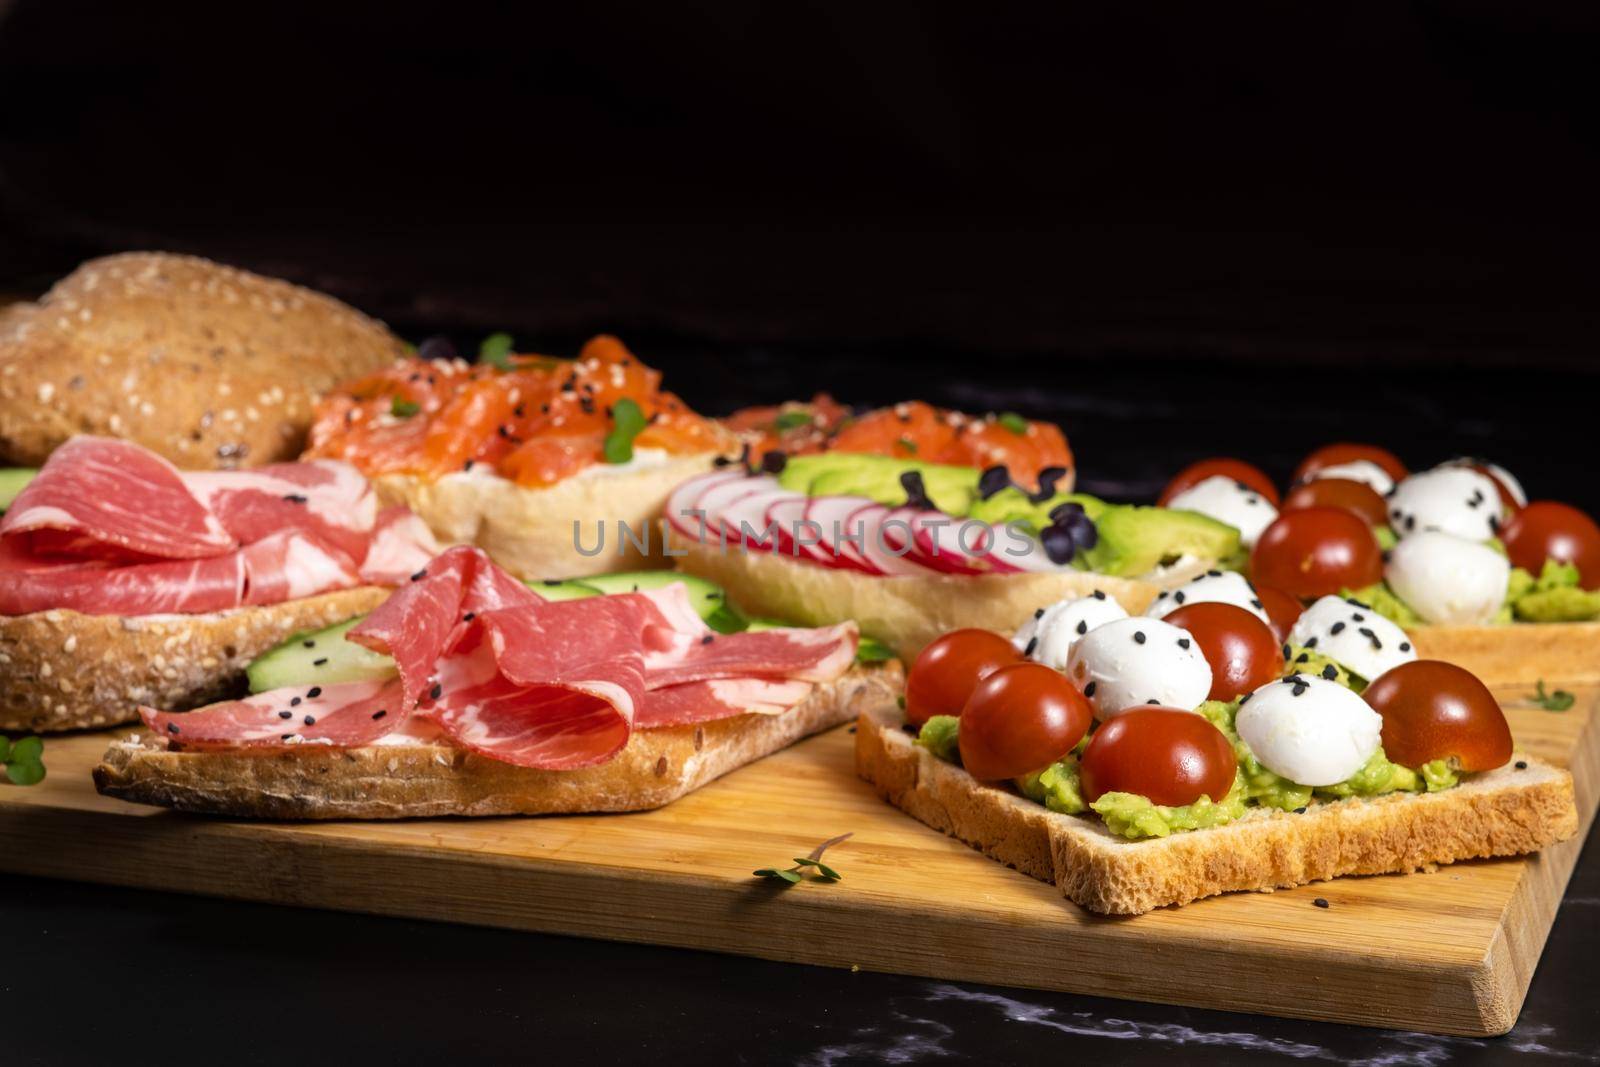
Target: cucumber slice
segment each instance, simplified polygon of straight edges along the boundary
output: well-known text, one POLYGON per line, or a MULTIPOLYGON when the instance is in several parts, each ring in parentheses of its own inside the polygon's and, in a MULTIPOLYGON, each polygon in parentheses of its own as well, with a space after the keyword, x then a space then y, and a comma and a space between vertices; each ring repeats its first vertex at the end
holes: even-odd
POLYGON ((6 510, 23 489, 38 473, 36 469, 22 468, 12 468, 8 469, 0 469, 0 515, 6 510))
POLYGON ((602 594, 601 590, 584 580, 544 580, 542 581, 524 581, 527 585, 545 599, 553 601, 583 598, 602 594))
POLYGON ((586 577, 581 582, 608 594, 658 589, 678 581, 686 585, 691 603, 702 619, 713 629, 723 633, 737 632, 745 628, 745 620, 727 601, 725 592, 721 587, 703 578, 668 570, 651 570, 647 571, 622 572, 586 577))
MULTIPOLYGON (((858 638, 858 647, 854 662, 865 665, 884 662, 895 658, 893 651, 887 646, 873 638, 863 635, 858 638)), ((783 628, 788 628, 789 624, 768 620, 755 619, 748 622, 747 629, 752 632, 783 628)))
POLYGON ((320 630, 300 633, 254 660, 247 668, 250 692, 257 693, 293 686, 325 684, 389 678, 397 673, 392 659, 344 639, 346 633, 359 623, 363 617, 357 617, 320 630))

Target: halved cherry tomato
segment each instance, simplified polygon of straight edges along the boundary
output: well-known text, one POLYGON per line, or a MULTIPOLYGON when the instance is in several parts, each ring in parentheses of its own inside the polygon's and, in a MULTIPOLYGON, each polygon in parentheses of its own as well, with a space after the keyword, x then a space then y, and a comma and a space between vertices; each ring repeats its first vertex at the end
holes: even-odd
POLYGON ((1186 605, 1167 614, 1163 620, 1189 632, 1212 671, 1212 686, 1207 699, 1230 701, 1282 676, 1284 663, 1281 643, 1268 626, 1252 613, 1234 605, 1220 602, 1200 602, 1186 605))
POLYGON ((918 726, 934 715, 959 715, 979 681, 999 668, 1017 663, 1023 658, 1008 639, 990 631, 978 629, 962 629, 945 634, 925 647, 917 657, 908 676, 905 692, 905 711, 908 724, 918 726))
POLYGON ((1093 736, 1081 758, 1080 779, 1083 797, 1091 803, 1107 792, 1125 792, 1143 796, 1158 804, 1173 806, 1191 804, 1204 794, 1219 802, 1233 787, 1238 757, 1228 739, 1210 721, 1193 712, 1162 706, 1149 706, 1129 710, 1104 723, 1093 736))
POLYGON ((1281 510, 1286 511, 1317 507, 1342 508, 1356 514, 1372 526, 1382 525, 1387 522, 1386 506, 1383 498, 1366 483, 1344 478, 1322 478, 1303 483, 1292 489, 1284 499, 1281 510))
POLYGON ((1388 670, 1370 683, 1362 696, 1383 717, 1382 743, 1389 760, 1413 768, 1434 760, 1449 759, 1463 771, 1483 771, 1502 766, 1511 759, 1513 741, 1504 713, 1482 681, 1463 668, 1442 661, 1416 660, 1388 670))
POLYGON ((1341 442, 1327 445, 1312 451, 1293 472, 1293 482, 1298 483, 1311 479, 1314 474, 1327 467, 1359 461, 1371 462, 1382 468, 1396 483, 1406 477, 1409 472, 1402 462, 1392 452, 1377 446, 1355 443, 1341 442))
POLYGON ((1221 457, 1215 457, 1198 461, 1186 467, 1170 480, 1157 500, 1158 506, 1167 506, 1171 498, 1210 477, 1221 476, 1242 484, 1263 496, 1275 507, 1279 504, 1279 494, 1271 479, 1257 467, 1241 460, 1221 457))
POLYGON ((1538 575, 1546 558, 1574 564, 1578 568, 1581 587, 1590 591, 1600 587, 1600 527, 1584 512, 1565 504, 1552 501, 1534 501, 1511 518, 1499 532, 1511 563, 1538 575))
POLYGON ((1041 769, 1070 752, 1086 733, 1094 715, 1086 698, 1059 672, 1042 664, 1028 662, 1000 668, 979 682, 961 713, 959 745, 963 765, 976 779, 991 780, 1010 778, 1041 769))
POLYGON ((1382 577, 1382 554, 1369 524, 1351 512, 1340 508, 1314 507, 1284 512, 1262 532, 1251 554, 1252 578, 1306 600, 1337 593, 1342 588, 1357 589, 1375 583, 1382 577))
POLYGON ((1298 599, 1274 587, 1256 582, 1253 583, 1257 596, 1270 619, 1270 627, 1276 639, 1281 643, 1287 642, 1289 634, 1295 622, 1303 612, 1303 605, 1298 599))
POLYGON ((1490 479, 1495 485, 1500 496, 1503 510, 1514 513, 1520 510, 1523 506, 1500 475, 1488 464, 1468 461, 1464 465, 1490 479))

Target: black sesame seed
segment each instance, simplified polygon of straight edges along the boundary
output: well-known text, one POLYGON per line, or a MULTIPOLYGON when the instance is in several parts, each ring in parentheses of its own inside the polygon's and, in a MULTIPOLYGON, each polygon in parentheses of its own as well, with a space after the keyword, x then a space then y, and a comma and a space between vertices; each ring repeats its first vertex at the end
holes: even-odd
POLYGON ((293 713, 288 710, 282 710, 278 712, 278 718, 286 720, 291 718, 293 713))
POLYGON ((1133 638, 1136 643, 1143 644, 1145 643, 1147 639, 1145 633, 1141 631, 1137 631, 1133 634, 1133 638))
POLYGON ((1330 633, 1335 635, 1341 632, 1346 628, 1346 624, 1341 621, 1339 622, 1335 622, 1330 628, 1330 633))
POLYGON ((463 622, 470 622, 476 617, 476 613, 470 611, 463 614, 463 622))
POLYGON ((1239 703, 1240 707, 1247 703, 1254 694, 1245 694, 1239 698, 1239 703))
POLYGON ((1038 644, 1038 638, 1035 636, 1029 639, 1023 653, 1024 657, 1031 657, 1036 649, 1038 644))
POLYGON ((1295 683, 1292 691, 1292 695, 1297 697, 1303 694, 1308 687, 1305 682, 1300 681, 1295 683))
POLYGON ((319 667, 328 664, 328 657, 323 657, 313 660, 313 666, 319 667))
POLYGON ((712 643, 715 638, 713 634, 706 634, 701 640, 701 645, 708 645, 712 643))
POLYGON ((1399 646, 1399 650, 1402 652, 1410 652, 1412 647, 1410 642, 1402 642, 1399 646))
POLYGON ((439 683, 435 683, 430 690, 429 697, 432 700, 437 700, 442 694, 442 685, 439 683))
POLYGON ((1338 669, 1332 664, 1326 665, 1321 673, 1322 677, 1329 680, 1337 680, 1338 669))
POLYGON ((1159 705, 1160 702, 1155 698, 1151 698, 1146 701, 1146 705, 1159 705))
POLYGON ((169 722, 167 726, 168 733, 176 735, 180 732, 178 724, 169 722))
POLYGON ((306 692, 307 699, 314 699, 318 697, 322 694, 322 689, 318 686, 314 686, 306 692))
POLYGON ((414 582, 419 581, 427 577, 426 569, 425 568, 415 573, 410 576, 410 580, 414 582))
POLYGON ((1306 806, 1301 806, 1294 809, 1294 813, 1299 814, 1304 814, 1308 810, 1306 806))
POLYGON ((1085 696, 1091 698, 1093 697, 1097 687, 1097 682, 1091 680, 1085 687, 1083 691, 1085 696))
POLYGON ((1096 588, 1091 594, 1095 599, 1104 601, 1106 598, 1106 594, 1102 591, 1096 588))
POLYGON ((1042 608, 1038 608, 1032 617, 1036 620, 1042 617, 1046 609, 1042 608))
POLYGON ((1283 655, 1286 659, 1290 657, 1291 653, 1291 648, 1286 642, 1282 647, 1282 651, 1283 655))
POLYGON ((302 504, 307 503, 308 499, 306 496, 298 494, 286 494, 282 499, 287 502, 298 504, 302 504))
POLYGON ((311 726, 315 724, 316 720, 313 715, 308 714, 304 716, 303 722, 307 726, 311 726))
POLYGON ((1312 649, 1316 648, 1319 640, 1315 635, 1306 640, 1303 647, 1307 649, 1312 649))
POLYGON ((1515 769, 1520 770, 1525 770, 1528 766, 1527 762, 1519 760, 1514 765, 1515 769))
POLYGON ((1323 909, 1328 909, 1330 905, 1329 901, 1324 898, 1314 898, 1313 902, 1314 906, 1323 909))
POLYGON ((1310 654, 1309 652, 1303 652, 1298 656, 1296 657, 1294 662, 1299 663, 1305 663, 1309 662, 1310 654))
POLYGON ((302 702, 302 698, 297 696, 298 697, 291 698, 290 705, 291 707, 298 706, 302 702))
POLYGON ((1087 625, 1086 620, 1081 620, 1077 623, 1076 631, 1080 636, 1087 633, 1087 625))
POLYGON ((1206 572, 1206 576, 1215 578, 1216 577, 1221 577, 1221 573, 1220 570, 1212 569, 1206 572))
POLYGON ((1185 595, 1182 591, 1178 591, 1173 594, 1174 601, 1180 605, 1184 603, 1185 599, 1185 595))
POLYGON ((1163 591, 1158 594, 1157 600, 1162 600, 1166 599, 1170 595, 1168 591, 1163 591))
POLYGON ((302 641, 303 647, 308 648, 314 648, 316 643, 314 640, 309 639, 302 641))
POLYGON ((1264 608, 1261 600, 1257 598, 1252 598, 1250 602, 1252 606, 1258 609, 1264 608))
POLYGON ((471 459, 467 459, 462 466, 464 471, 470 472, 475 464, 475 460, 471 459))
POLYGON ((281 734, 281 740, 286 742, 292 739, 296 735, 290 734, 281 734))
POLYGON ((1188 650, 1191 645, 1191 640, 1188 638, 1177 638, 1177 645, 1181 648, 1188 650))
POLYGON ((387 712, 386 709, 380 709, 370 717, 375 721, 381 719, 386 716, 387 712))
POLYGON ((1357 622, 1361 622, 1365 621, 1365 616, 1359 613, 1352 613, 1351 620, 1357 622))

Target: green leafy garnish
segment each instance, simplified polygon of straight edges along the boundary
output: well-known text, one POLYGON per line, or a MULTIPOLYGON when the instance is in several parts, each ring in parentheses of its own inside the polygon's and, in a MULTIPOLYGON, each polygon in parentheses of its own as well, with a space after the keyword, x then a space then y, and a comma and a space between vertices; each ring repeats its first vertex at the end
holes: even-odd
POLYGON ((789 885, 794 885, 806 880, 830 883, 839 881, 842 877, 837 871, 822 862, 822 855, 827 849, 848 839, 853 834, 845 833, 821 843, 806 856, 794 858, 792 867, 782 869, 776 868, 762 868, 753 872, 754 876, 770 879, 789 885))
POLYGON ((391 408, 391 413, 394 417, 407 418, 418 413, 421 409, 419 404, 396 396, 392 401, 391 408))
POLYGON ((813 420, 812 414, 806 411, 790 410, 779 414, 775 421, 775 428, 780 431, 784 431, 810 424, 813 420))
POLYGON ((856 655, 856 662, 864 664, 883 662, 893 658, 894 654, 892 650, 885 645, 869 637, 860 637, 856 655))
POLYGON ((4 765, 6 778, 15 785, 26 786, 36 784, 44 779, 46 770, 42 762, 43 740, 37 736, 27 736, 13 743, 6 736, 0 735, 0 764, 4 765))
POLYGON ((1536 682, 1536 692, 1528 698, 1532 703, 1549 711, 1561 712, 1570 709, 1575 701, 1575 696, 1570 692, 1559 688, 1547 693, 1543 679, 1536 682))
POLYGON ((997 416, 997 422, 1008 430, 1020 436, 1026 434, 1028 429, 1028 421, 1017 413, 1008 412, 997 416))
POLYGON ((900 447, 913 454, 918 453, 918 447, 916 441, 902 435, 897 442, 900 447))
POLYGON ((478 362, 489 364, 501 370, 511 370, 510 358, 514 342, 510 334, 503 332, 497 332, 485 338, 479 347, 478 362))
POLYGON ((639 405, 630 398, 622 398, 617 401, 612 410, 613 430, 606 436, 603 446, 603 454, 606 462, 612 464, 628 463, 633 457, 633 441, 648 423, 639 405))

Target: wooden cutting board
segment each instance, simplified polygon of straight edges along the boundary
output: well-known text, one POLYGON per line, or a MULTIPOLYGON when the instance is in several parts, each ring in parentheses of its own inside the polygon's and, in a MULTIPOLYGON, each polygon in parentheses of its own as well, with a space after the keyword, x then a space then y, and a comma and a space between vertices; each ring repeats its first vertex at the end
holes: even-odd
MULTIPOLYGON (((49 778, 36 788, 0 787, 0 866, 15 872, 254 900, 717 950, 775 959, 1462 1035, 1500 1034, 1514 1024, 1583 836, 1533 858, 1463 863, 1428 874, 1351 878, 1269 894, 1236 894, 1133 918, 1097 918, 1064 901, 1052 887, 1012 871, 886 806, 853 773, 853 738, 845 727, 745 768, 660 811, 634 815, 326 824, 245 823, 180 815, 99 797, 88 778, 109 734, 80 735, 48 741, 49 778), (788 888, 750 877, 753 868, 779 865, 844 831, 855 835, 827 855, 844 881, 788 888)), ((1595 686, 1564 714, 1516 705, 1508 710, 1520 748, 1573 768, 1585 833, 1595 812, 1600 765, 1595 686)), ((1509 704, 1526 695, 1520 690, 1500 693, 1509 704)))

